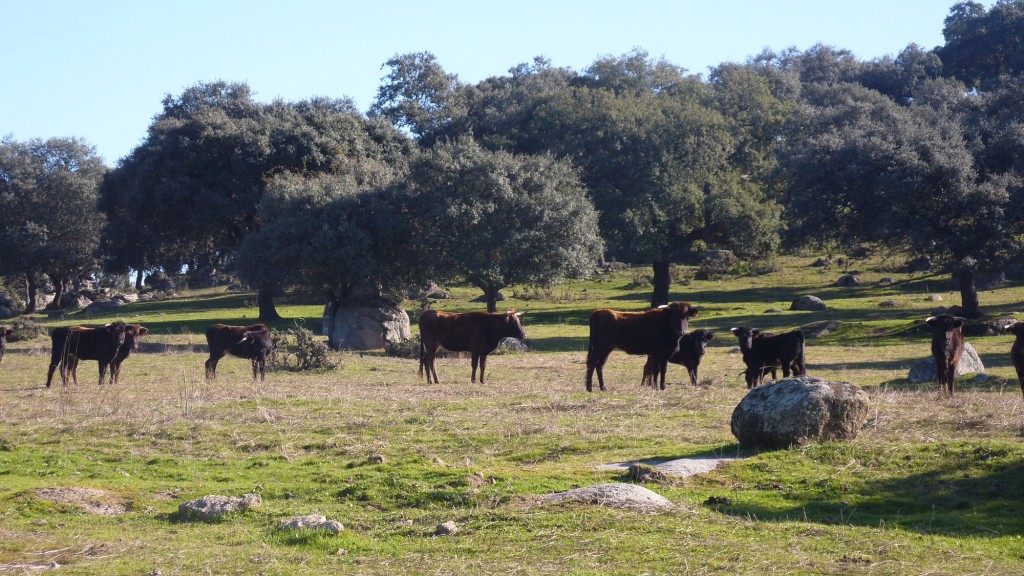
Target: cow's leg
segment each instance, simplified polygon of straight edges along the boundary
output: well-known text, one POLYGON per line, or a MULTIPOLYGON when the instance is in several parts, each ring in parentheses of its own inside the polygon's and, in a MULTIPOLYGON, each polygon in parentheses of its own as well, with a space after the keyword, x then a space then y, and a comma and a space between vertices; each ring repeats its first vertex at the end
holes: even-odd
POLYGON ((217 354, 211 350, 210 357, 205 363, 206 380, 216 379, 216 369, 219 359, 223 357, 224 352, 217 354))
POLYGON ((783 361, 781 366, 784 378, 788 378, 790 375, 791 370, 790 369, 790 362, 788 361, 783 361))
POLYGON ((480 383, 484 385, 484 374, 487 357, 487 354, 481 354, 479 359, 480 373, 480 383))
MULTIPOLYGON (((665 380, 667 372, 667 359, 663 360, 660 360, 659 367, 660 386, 660 390, 664 391, 666 388, 665 380)), ((653 381, 652 384, 653 387, 653 381)))
POLYGON ((688 368, 688 372, 691 382, 691 386, 697 386, 698 379, 697 372, 697 367, 688 368))
POLYGON ((474 384, 476 381, 476 374, 478 363, 480 358, 479 354, 475 352, 471 352, 471 356, 472 372, 471 380, 474 384))
MULTIPOLYGON (((102 385, 105 377, 108 366, 108 364, 102 361, 98 360, 99 370, 99 385, 102 385)), ((77 376, 73 373, 75 376, 75 383, 77 386, 77 376)))
POLYGON ((1019 365, 1015 367, 1019 382, 1020 386, 1021 386, 1022 394, 1024 394, 1024 361, 1019 365))

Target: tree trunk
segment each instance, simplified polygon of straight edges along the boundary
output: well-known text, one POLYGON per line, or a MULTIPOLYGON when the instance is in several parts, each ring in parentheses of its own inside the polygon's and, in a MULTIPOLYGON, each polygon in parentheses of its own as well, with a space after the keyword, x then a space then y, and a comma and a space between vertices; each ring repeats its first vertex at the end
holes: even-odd
POLYGON ((144 280, 144 271, 140 268, 137 272, 135 283, 135 289, 140 292, 144 286, 143 278, 144 280))
POLYGON ((26 314, 35 312, 38 305, 38 287, 32 272, 26 272, 26 297, 27 304, 25 312, 26 314))
POLYGON ((51 276, 51 280, 54 286, 55 293, 54 295, 54 299, 52 303, 52 308, 56 310, 61 310, 60 302, 62 298, 64 291, 64 283, 59 277, 55 276, 51 276))
POLYGON ((258 290, 257 298, 257 302, 259 310, 259 320, 264 321, 273 321, 283 319, 276 310, 274 302, 273 290, 263 287, 258 290))
POLYGON ((964 317, 973 319, 982 317, 977 289, 975 281, 975 273, 973 269, 964 268, 958 271, 958 279, 962 302, 962 313, 964 317))
POLYGON ((497 293, 499 290, 499 288, 493 286, 489 286, 484 289, 487 307, 487 312, 497 312, 497 308, 496 304, 497 300, 497 293))
POLYGON ((671 282, 669 273, 670 265, 668 260, 653 261, 653 270, 654 274, 653 283, 653 290, 651 304, 652 308, 668 304, 669 291, 671 282))

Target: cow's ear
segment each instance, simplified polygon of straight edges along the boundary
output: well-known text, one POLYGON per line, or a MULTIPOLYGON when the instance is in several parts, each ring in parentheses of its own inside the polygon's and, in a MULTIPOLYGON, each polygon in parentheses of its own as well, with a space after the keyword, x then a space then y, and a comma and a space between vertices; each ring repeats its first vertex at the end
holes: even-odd
POLYGON ((959 328, 963 326, 966 320, 965 318, 959 317, 954 317, 953 320, 952 327, 955 328, 959 328))
POLYGON ((688 317, 693 317, 697 315, 700 309, 696 306, 691 306, 687 312, 688 317))
POLYGON ((148 328, 143 327, 139 326, 138 330, 138 334, 141 336, 148 334, 149 332, 148 328))
POLYGON ((708 332, 705 337, 706 341, 709 341, 714 339, 714 334, 710 332, 708 332))
POLYGON ((752 331, 751 332, 752 336, 757 337, 761 336, 760 335, 760 330, 755 328, 750 330, 752 331))

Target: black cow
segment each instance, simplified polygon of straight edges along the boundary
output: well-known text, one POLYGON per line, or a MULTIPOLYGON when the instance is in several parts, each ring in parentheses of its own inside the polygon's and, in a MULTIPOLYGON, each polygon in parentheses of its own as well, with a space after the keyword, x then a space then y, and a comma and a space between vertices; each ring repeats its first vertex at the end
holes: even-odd
POLYGON ((592 391, 593 373, 597 372, 600 389, 605 390, 603 367, 612 351, 618 349, 633 355, 648 355, 647 363, 651 368, 644 371, 660 377, 662 390, 668 359, 678 350, 679 338, 687 331, 689 319, 698 313, 698 308, 685 302, 674 303, 642 312, 623 312, 607 309, 598 309, 592 313, 589 320, 590 332, 587 360, 586 389, 592 391))
MULTIPOLYGON (((702 358, 705 354, 708 342, 714 339, 713 332, 703 329, 698 329, 680 336, 678 349, 668 361, 672 363, 683 365, 687 370, 692 385, 696 387, 698 380, 698 368, 702 358)), ((654 386, 654 374, 650 373, 650 362, 645 368, 645 384, 648 380, 654 386)))
POLYGON ((937 371, 936 376, 941 392, 946 393, 953 397, 959 362, 963 352, 964 346, 962 331, 965 319, 947 314, 941 314, 926 319, 926 323, 933 331, 931 350, 937 371))
POLYGON ((265 378, 265 369, 266 359, 271 355, 273 348, 269 333, 269 328, 263 324, 256 324, 248 326, 232 326, 221 324, 216 324, 209 327, 206 331, 206 338, 208 342, 210 357, 205 363, 206 379, 215 379, 217 362, 226 354, 241 358, 250 359, 252 364, 254 382, 258 373, 262 382, 265 378))
POLYGON ((1024 322, 1019 321, 1007 327, 1008 331, 1016 336, 1015 341, 1011 348, 1010 354, 1011 360, 1015 368, 1022 391, 1024 394, 1024 322))
POLYGON ((455 352, 470 351, 472 368, 471 380, 475 383, 478 363, 480 370, 480 383, 484 384, 484 374, 487 356, 495 350, 502 339, 510 337, 524 341, 527 337, 520 320, 522 313, 510 310, 505 313, 476 312, 458 313, 433 310, 425 310, 419 318, 420 338, 420 356, 419 373, 420 377, 426 372, 428 382, 439 383, 435 365, 436 354, 439 347, 455 352))
POLYGON ((77 380, 76 366, 79 360, 96 360, 99 365, 99 383, 102 384, 107 370, 124 344, 128 325, 121 321, 117 321, 98 328, 78 327, 55 328, 51 335, 51 360, 48 370, 46 386, 51 387, 53 373, 59 364, 61 371, 62 384, 66 385, 70 373, 76 386, 77 380))
POLYGON ((0 362, 2 362, 5 352, 8 338, 14 334, 13 330, 11 329, 0 327, 0 362))
MULTIPOLYGON (((149 330, 139 324, 127 324, 124 342, 114 357, 110 365, 110 384, 118 384, 121 365, 128 357, 132 351, 138 350, 138 343, 142 336, 148 334, 149 330)), ((73 376, 73 380, 77 382, 77 370, 78 358, 73 356, 69 358, 69 367, 73 376)))
POLYGON ((789 377, 791 372, 795 376, 806 375, 805 356, 805 338, 802 332, 797 330, 780 334, 767 334, 749 326, 731 327, 731 332, 737 336, 746 368, 744 373, 747 387, 752 388, 760 383, 768 372, 772 372, 772 379, 776 378, 776 369, 781 367, 784 377, 789 377))

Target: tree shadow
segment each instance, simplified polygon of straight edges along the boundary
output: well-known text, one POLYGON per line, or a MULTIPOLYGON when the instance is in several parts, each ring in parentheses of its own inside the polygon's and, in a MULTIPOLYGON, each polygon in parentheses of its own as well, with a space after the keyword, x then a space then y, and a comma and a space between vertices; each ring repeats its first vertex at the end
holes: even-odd
POLYGON ((781 508, 731 501, 723 506, 713 500, 717 511, 730 516, 780 521, 801 518, 809 522, 874 527, 883 524, 917 532, 965 536, 997 537, 1024 534, 1024 502, 1018 496, 1024 492, 1024 460, 1014 458, 1009 449, 987 446, 969 446, 947 450, 937 449, 937 462, 928 470, 899 477, 867 481, 859 494, 831 479, 820 479, 799 490, 769 483, 760 489, 782 491, 782 497, 792 504, 781 508))

